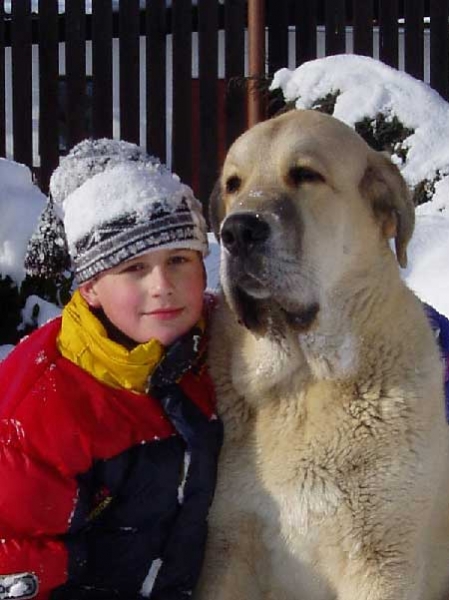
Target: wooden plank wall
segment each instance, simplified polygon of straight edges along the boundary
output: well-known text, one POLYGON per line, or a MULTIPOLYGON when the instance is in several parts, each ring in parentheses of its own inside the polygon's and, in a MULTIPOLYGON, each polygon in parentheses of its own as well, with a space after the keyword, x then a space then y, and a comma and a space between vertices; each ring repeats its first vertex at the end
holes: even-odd
MULTIPOLYGON (((113 12, 112 0, 94 0, 92 15, 85 15, 85 0, 69 0, 66 15, 57 15, 57 0, 39 0, 39 16, 31 14, 31 0, 13 0, 11 14, 4 13, 4 0, 0 0, 0 156, 5 156, 8 149, 6 134, 8 127, 13 133, 12 158, 33 167, 42 189, 47 190, 49 178, 61 154, 85 137, 119 137, 140 144, 163 161, 170 159, 172 167, 205 202, 217 177, 225 150, 246 127, 245 36, 247 25, 247 0, 177 0, 167 9, 165 0, 147 0, 143 10, 139 0, 121 0, 118 13, 113 12), (32 83, 37 76, 39 85, 39 147, 33 149, 32 128, 32 83), (12 123, 6 123, 6 55, 10 47, 12 60, 12 123), (92 75, 86 73, 86 39, 92 44, 92 75), (198 42, 198 79, 192 79, 192 52, 198 42), (219 40, 223 36, 224 79, 219 77, 219 40), (65 42, 65 77, 60 72, 61 42, 65 42), (113 92, 118 89, 119 114, 113 115, 113 92), (38 70, 32 64, 32 44, 37 44, 38 70), (145 63, 145 87, 140 82, 140 61, 145 63), (167 66, 172 56, 172 81, 168 81, 167 66), (140 121, 141 106, 147 119, 145 131, 140 121), (114 64, 118 64, 118 82, 114 80, 114 64), (172 135, 167 144, 170 117, 172 135), (172 98, 167 98, 167 90, 172 88, 172 98), (114 47, 119 56, 113 58, 114 47), (167 103, 172 114, 166 113, 167 103), (112 123, 118 117, 118 127, 112 123)), ((449 0, 266 0, 267 55, 266 78, 270 78, 277 69, 293 63, 299 65, 318 56, 318 31, 324 32, 325 55, 348 52, 347 41, 348 24, 353 28, 353 53, 373 56, 374 26, 379 30, 379 59, 394 67, 399 67, 399 28, 404 30, 405 70, 417 78, 424 78, 424 30, 428 29, 430 48, 430 84, 445 98, 449 98, 449 0), (295 52, 291 56, 292 38, 295 52)), ((278 107, 269 106, 266 114, 271 114, 278 107)))
POLYGON ((39 151, 41 163, 40 176, 42 181, 48 182, 51 174, 58 164, 59 160, 59 132, 55 122, 59 112, 58 99, 58 75, 59 71, 58 48, 58 0, 48 0, 44 2, 40 1, 39 37, 39 123, 39 151))
POLYGON ((14 138, 13 157, 15 161, 28 165, 32 165, 32 65, 31 6, 29 0, 12 2, 11 43, 12 69, 12 89, 13 123, 14 138))
POLYGON ((112 58, 113 42, 112 0, 94 0, 92 8, 92 134, 94 138, 112 137, 113 133, 113 62, 112 58))

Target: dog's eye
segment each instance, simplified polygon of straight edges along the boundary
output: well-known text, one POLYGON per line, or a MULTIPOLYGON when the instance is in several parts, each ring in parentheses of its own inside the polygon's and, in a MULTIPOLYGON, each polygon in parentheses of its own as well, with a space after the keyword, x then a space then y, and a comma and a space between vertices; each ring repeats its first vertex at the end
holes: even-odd
POLYGON ((324 182, 324 177, 320 173, 310 168, 301 166, 295 166, 290 169, 288 173, 288 178, 289 182, 293 185, 298 186, 304 183, 309 183, 324 182))
POLYGON ((241 181, 240 177, 236 176, 232 176, 227 179, 226 184, 226 192, 231 194, 237 192, 239 189, 241 185, 241 181))

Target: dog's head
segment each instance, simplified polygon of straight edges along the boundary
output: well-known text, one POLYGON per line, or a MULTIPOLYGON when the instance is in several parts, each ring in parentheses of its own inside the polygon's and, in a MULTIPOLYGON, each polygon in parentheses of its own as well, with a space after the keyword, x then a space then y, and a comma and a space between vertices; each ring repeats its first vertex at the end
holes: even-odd
POLYGON ((236 140, 228 152, 221 176, 211 196, 211 223, 222 245, 221 281, 227 300, 244 325, 255 332, 264 333, 282 323, 301 331, 307 331, 316 320, 321 304, 329 291, 337 289, 339 281, 351 273, 382 269, 383 260, 391 260, 390 239, 394 237, 397 258, 401 266, 406 266, 406 248, 414 227, 414 207, 405 183, 398 170, 387 157, 371 149, 352 129, 336 119, 317 111, 293 111, 255 126, 236 140))

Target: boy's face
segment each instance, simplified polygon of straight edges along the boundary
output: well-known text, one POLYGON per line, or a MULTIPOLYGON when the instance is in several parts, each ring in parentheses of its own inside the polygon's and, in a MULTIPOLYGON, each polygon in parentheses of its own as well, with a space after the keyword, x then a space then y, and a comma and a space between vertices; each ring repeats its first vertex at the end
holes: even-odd
POLYGON ((127 336, 138 343, 143 343, 155 338, 165 346, 169 345, 195 325, 201 317, 205 284, 205 274, 202 258, 199 252, 185 249, 162 249, 152 251, 124 262, 80 286, 80 293, 92 308, 101 308, 111 323, 127 336))

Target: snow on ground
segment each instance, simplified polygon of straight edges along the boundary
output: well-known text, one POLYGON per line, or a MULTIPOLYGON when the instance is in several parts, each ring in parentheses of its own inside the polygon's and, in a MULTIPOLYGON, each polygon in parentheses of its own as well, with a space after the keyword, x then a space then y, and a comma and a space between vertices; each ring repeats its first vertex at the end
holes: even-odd
MULTIPOLYGON (((338 88, 341 92, 335 110, 336 117, 350 124, 363 117, 390 110, 416 132, 408 140, 410 147, 407 164, 400 166, 407 181, 413 185, 423 177, 431 175, 438 170, 449 174, 449 105, 425 84, 371 59, 349 55, 314 60, 292 71, 283 69, 276 74, 272 87, 281 87, 287 99, 297 99, 297 107, 307 107, 316 99, 338 88)), ((420 298, 429 303, 449 317, 449 176, 437 183, 433 200, 417 208, 415 232, 408 251, 409 265, 403 272, 404 279, 420 298)), ((30 173, 26 167, 5 159, 0 159, 0 207, 2 218, 0 225, 0 273, 4 276, 8 274, 19 283, 23 277, 23 261, 26 245, 46 199, 32 183, 30 173)), ((209 288, 218 286, 219 270, 219 248, 211 233, 211 251, 206 260, 209 288)), ((41 308, 39 320, 40 324, 60 311, 44 301, 39 301, 41 308)), ((10 349, 0 346, 0 355, 10 349)))

